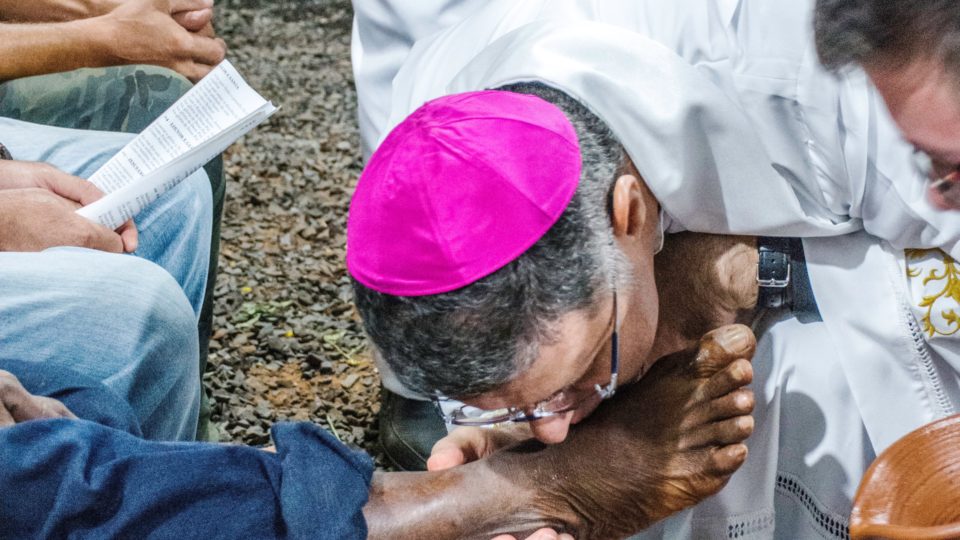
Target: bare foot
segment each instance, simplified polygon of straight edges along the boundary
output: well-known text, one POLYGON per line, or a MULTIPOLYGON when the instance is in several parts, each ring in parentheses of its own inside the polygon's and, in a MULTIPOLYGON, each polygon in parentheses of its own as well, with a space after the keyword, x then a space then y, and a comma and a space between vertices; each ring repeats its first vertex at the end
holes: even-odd
POLYGON ((701 337, 710 330, 726 325, 747 320, 752 314, 757 302, 758 292, 756 277, 758 258, 755 237, 747 237, 690 233, 669 234, 661 252, 655 257, 655 271, 660 311, 657 333, 657 345, 653 353, 653 359, 694 346, 701 337))
POLYGON ((540 492, 536 506, 563 519, 570 526, 565 530, 580 539, 597 538, 608 539, 628 536, 719 491, 747 457, 747 447, 742 443, 753 431, 753 393, 745 386, 753 379, 750 361, 756 346, 751 330, 739 324, 714 330, 702 339, 699 351, 682 352, 660 360, 642 380, 608 402, 586 423, 576 426, 566 442, 530 455, 540 466, 540 492))
POLYGON ((744 441, 752 431, 753 394, 746 386, 751 380, 755 339, 748 328, 736 324, 713 331, 702 339, 699 350, 672 355, 659 361, 641 381, 623 389, 583 423, 574 427, 567 441, 550 447, 523 445, 459 467, 428 473, 375 473, 369 502, 364 511, 371 538, 405 538, 438 540, 472 538, 486 540, 505 533, 520 539, 545 527, 585 540, 621 538, 636 532, 719 491, 747 457, 744 441))

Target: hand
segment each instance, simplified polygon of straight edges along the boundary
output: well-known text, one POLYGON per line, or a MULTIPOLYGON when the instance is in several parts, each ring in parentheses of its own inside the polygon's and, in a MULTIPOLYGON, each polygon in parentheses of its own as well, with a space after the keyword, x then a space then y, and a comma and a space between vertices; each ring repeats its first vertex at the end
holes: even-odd
POLYGON ((110 252, 135 251, 138 242, 137 231, 132 221, 127 222, 116 233, 76 215, 75 210, 102 197, 103 193, 91 183, 63 172, 49 165, 41 163, 2 160, 0 164, 0 251, 41 251, 49 247, 66 245, 92 248, 110 252))
MULTIPOLYGON (((499 450, 529 439, 533 437, 528 424, 512 423, 491 428, 467 427, 458 427, 445 437, 439 440, 433 447, 427 463, 427 471, 438 471, 478 460, 488 456, 499 450)), ((530 537, 534 540, 539 538, 530 537)))
POLYGON ((112 54, 119 64, 152 64, 169 68, 196 82, 212 70, 225 56, 226 46, 222 39, 214 37, 210 21, 212 14, 209 0, 129 0, 101 18, 105 25, 112 54))
MULTIPOLYGON (((60 22, 100 16, 105 15, 124 4, 126 0, 85 0, 81 2, 71 2, 66 4, 59 0, 37 0, 28 3, 15 0, 0 0, 0 13, 5 17, 21 22, 60 22)), ((188 31, 195 32, 204 28, 212 18, 213 0, 197 0, 184 10, 173 13, 174 19, 188 31)))
MULTIPOLYGON (((208 37, 215 37, 212 25, 213 13, 213 0, 195 0, 190 2, 178 4, 177 8, 183 10, 171 12, 172 18, 185 29, 190 32, 195 32, 208 37)), ((91 0, 85 16, 90 17, 104 15, 121 6, 125 0, 91 0)))
POLYGON ((200 35, 212 38, 216 37, 212 24, 213 16, 212 1, 206 1, 201 4, 210 4, 210 6, 191 10, 176 12, 172 14, 173 19, 185 29, 190 32, 196 33, 200 35))
POLYGON ((10 372, 0 370, 0 427, 5 427, 29 420, 45 418, 77 418, 60 402, 51 398, 31 395, 10 372))

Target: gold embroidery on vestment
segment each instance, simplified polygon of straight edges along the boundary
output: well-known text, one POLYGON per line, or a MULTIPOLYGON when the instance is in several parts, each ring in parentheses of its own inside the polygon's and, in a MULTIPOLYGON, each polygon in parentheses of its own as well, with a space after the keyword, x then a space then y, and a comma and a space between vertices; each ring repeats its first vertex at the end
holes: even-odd
POLYGON ((919 264, 912 266, 910 261, 919 261, 931 254, 934 258, 924 261, 935 265, 923 279, 922 284, 925 290, 928 284, 935 282, 933 294, 924 294, 918 306, 924 313, 921 322, 925 333, 931 338, 937 335, 950 336, 960 332, 960 315, 952 308, 941 311, 940 315, 946 324, 946 328, 938 328, 932 316, 935 303, 939 300, 948 298, 953 300, 953 305, 960 305, 960 271, 955 260, 940 249, 908 249, 904 252, 906 256, 906 273, 908 278, 920 278, 923 271, 919 264))

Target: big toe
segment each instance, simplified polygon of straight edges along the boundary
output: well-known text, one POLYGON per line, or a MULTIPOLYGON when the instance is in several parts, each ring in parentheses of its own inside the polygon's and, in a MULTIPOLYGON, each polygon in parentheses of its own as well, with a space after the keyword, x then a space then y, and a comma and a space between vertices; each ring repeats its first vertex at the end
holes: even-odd
POLYGON ((739 359, 752 359, 756 346, 756 339, 750 328, 740 324, 733 324, 721 327, 710 332, 701 338, 698 352, 694 361, 694 368, 699 377, 711 377, 739 359))

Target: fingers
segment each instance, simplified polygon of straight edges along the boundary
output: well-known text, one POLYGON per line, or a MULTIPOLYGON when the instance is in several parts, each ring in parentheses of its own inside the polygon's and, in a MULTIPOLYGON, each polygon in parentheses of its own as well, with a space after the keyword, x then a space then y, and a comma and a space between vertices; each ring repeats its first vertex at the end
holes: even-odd
POLYGON ((460 450, 455 448, 443 448, 434 451, 428 459, 426 465, 428 471, 433 472, 452 468, 474 460, 468 460, 464 453, 460 450))
POLYGON ((136 251, 138 244, 138 231, 133 220, 129 220, 121 226, 117 231, 120 235, 124 252, 129 253, 136 251))
POLYGON ((212 25, 213 11, 210 7, 193 11, 185 11, 172 14, 173 19, 186 30, 199 33, 208 37, 214 37, 212 25))
POLYGON ((197 82, 204 77, 218 64, 224 59, 226 50, 225 42, 219 38, 212 38, 191 34, 188 41, 196 46, 189 49, 191 60, 178 63, 172 67, 193 82, 197 82))
POLYGON ((216 34, 214 29, 212 23, 208 23, 201 28, 195 31, 196 34, 202 36, 211 38, 215 38, 216 34))
POLYGON ((183 12, 194 11, 212 8, 214 4, 213 0, 170 0, 170 13, 175 14, 183 12))
POLYGON ((120 253, 124 252, 124 241, 121 236, 107 228, 88 221, 84 218, 77 216, 78 219, 84 221, 86 225, 73 243, 78 246, 113 253, 120 253))
POLYGON ((8 217, 0 231, 0 247, 6 251, 16 251, 33 252, 56 246, 70 246, 83 247, 121 254, 124 244, 120 235, 98 224, 91 222, 75 213, 78 204, 44 188, 0 190, 0 211, 4 217, 8 217))
POLYGON ((29 420, 44 418, 76 418, 62 403, 51 398, 40 396, 34 396, 28 392, 14 376, 8 372, 0 371, 0 412, 0 425, 8 425, 29 420))
POLYGON ((557 444, 563 442, 567 437, 574 414, 574 410, 565 413, 556 415, 533 421, 529 423, 530 429, 534 436, 541 442, 545 444, 557 444))
POLYGON ((431 451, 431 455, 427 462, 427 471, 436 471, 450 468, 484 458, 503 448, 527 439, 531 437, 529 426, 525 424, 514 424, 507 427, 501 428, 458 427, 445 437, 436 442, 431 451))
POLYGON ((193 60, 198 63, 213 66, 217 65, 224 59, 226 52, 226 45, 223 39, 217 38, 213 38, 192 34, 189 36, 190 46, 190 53, 193 60))
POLYGON ((17 421, 23 421, 31 419, 44 418, 63 418, 76 419, 77 417, 62 403, 55 399, 43 396, 30 396, 30 402, 32 406, 32 416, 21 419, 16 417, 17 421))
POLYGON ((82 205, 88 204, 103 196, 103 192, 91 183, 85 180, 62 171, 51 165, 39 162, 5 161, 0 166, 0 173, 3 177, 0 181, 0 189, 42 188, 52 192, 64 198, 82 205))
POLYGON ((435 443, 431 450, 431 454, 427 462, 427 471, 435 471, 447 469, 480 459, 481 447, 485 446, 484 436, 486 436, 480 428, 457 428, 448 435, 435 443))
POLYGON ((12 416, 0 400, 0 428, 12 426, 16 423, 12 416))
POLYGON ((83 206, 87 205, 103 197, 104 193, 92 183, 86 180, 65 173, 51 166, 49 166, 41 178, 39 187, 43 187, 64 198, 75 202, 83 206))

